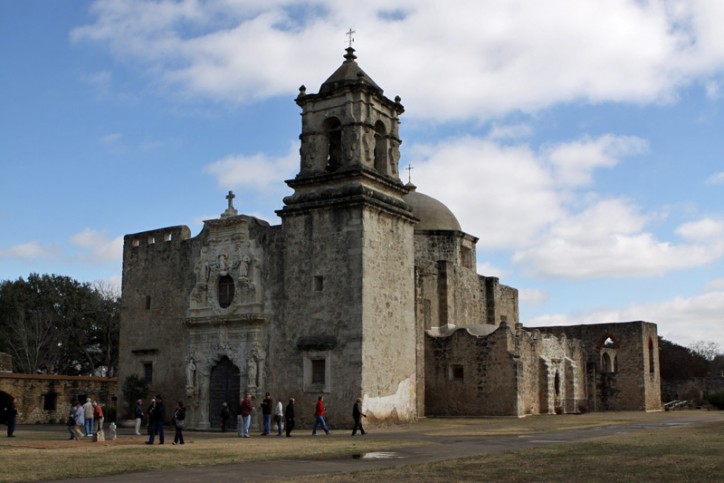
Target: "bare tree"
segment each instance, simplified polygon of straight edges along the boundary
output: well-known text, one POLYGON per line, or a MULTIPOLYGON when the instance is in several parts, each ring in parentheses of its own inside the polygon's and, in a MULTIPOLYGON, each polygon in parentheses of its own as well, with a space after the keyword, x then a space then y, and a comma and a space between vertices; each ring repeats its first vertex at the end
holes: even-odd
POLYGON ((713 361, 717 356, 722 355, 719 344, 715 342, 711 341, 698 341, 692 344, 688 347, 692 352, 699 355, 708 361, 713 361))

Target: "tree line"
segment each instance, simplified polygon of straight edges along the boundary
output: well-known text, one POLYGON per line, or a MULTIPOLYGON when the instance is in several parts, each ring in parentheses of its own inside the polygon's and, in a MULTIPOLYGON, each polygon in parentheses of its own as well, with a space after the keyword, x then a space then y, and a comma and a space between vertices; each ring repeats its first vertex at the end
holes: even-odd
POLYGON ((66 276, 32 273, 25 279, 0 281, 0 352, 9 353, 13 359, 13 371, 18 373, 76 375, 115 376, 117 372, 120 323, 120 293, 101 281, 93 284, 79 282, 66 276))

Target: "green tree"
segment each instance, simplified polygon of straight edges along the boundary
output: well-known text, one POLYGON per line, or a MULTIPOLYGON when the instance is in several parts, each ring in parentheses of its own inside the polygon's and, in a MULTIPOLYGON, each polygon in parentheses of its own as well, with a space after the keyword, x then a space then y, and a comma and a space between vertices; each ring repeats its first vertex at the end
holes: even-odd
POLYGON ((0 339, 0 350, 10 353, 13 357, 14 371, 26 373, 46 373, 72 375, 115 375, 117 365, 120 298, 109 290, 78 282, 66 276, 30 274, 27 280, 4 281, 0 283, 0 332, 7 335, 0 339))

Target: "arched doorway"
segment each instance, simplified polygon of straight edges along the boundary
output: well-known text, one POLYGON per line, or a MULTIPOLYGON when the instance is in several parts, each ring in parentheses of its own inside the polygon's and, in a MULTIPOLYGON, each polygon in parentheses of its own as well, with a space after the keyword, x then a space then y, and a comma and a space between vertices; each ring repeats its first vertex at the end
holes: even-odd
POLYGON ((236 426, 236 416, 240 398, 240 370, 228 357, 224 356, 217 365, 212 368, 210 377, 209 396, 209 414, 210 424, 212 428, 221 428, 221 422, 220 412, 224 401, 228 404, 231 416, 228 427, 232 428, 236 426))
POLYGON ((5 408, 9 407, 13 400, 13 396, 5 392, 0 391, 0 424, 7 424, 7 416, 5 410, 5 408))

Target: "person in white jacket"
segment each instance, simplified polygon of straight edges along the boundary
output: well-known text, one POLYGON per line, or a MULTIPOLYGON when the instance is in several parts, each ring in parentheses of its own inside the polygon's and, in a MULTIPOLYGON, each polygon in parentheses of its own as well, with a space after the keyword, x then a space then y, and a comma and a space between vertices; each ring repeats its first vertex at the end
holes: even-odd
POLYGON ((283 432, 284 410, 283 405, 280 399, 275 406, 274 415, 278 430, 278 437, 281 437, 283 432))

